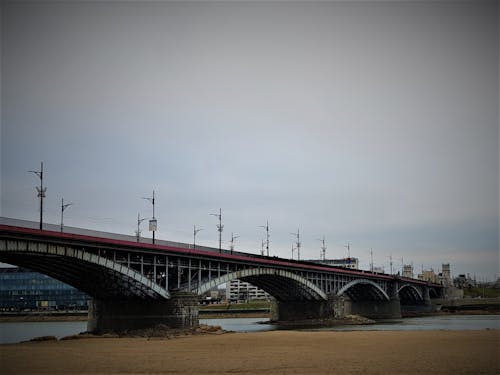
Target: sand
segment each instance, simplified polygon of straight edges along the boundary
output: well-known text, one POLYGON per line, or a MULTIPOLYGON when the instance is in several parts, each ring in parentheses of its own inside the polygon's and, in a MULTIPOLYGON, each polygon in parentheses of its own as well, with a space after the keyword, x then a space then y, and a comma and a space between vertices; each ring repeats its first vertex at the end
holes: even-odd
POLYGON ((423 374, 500 374, 499 357, 500 330, 484 330, 480 331, 371 331, 336 332, 275 331, 255 333, 234 333, 179 337, 171 339, 124 338, 91 338, 61 341, 34 342, 0 345, 0 367, 2 374, 123 374, 130 373, 199 374, 423 374))

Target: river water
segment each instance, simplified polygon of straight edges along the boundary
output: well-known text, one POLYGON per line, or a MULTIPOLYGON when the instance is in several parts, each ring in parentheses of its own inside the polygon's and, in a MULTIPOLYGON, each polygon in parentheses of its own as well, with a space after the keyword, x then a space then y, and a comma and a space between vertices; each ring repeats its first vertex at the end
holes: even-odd
MULTIPOLYGON (((380 321, 375 324, 367 325, 352 325, 316 328, 302 328, 311 331, 323 331, 327 330, 334 331, 385 330, 396 330, 400 331, 413 330, 469 330, 500 329, 500 315, 449 315, 447 316, 433 316, 380 321)), ((0 323, 0 344, 24 341, 41 336, 55 336, 59 338, 86 331, 87 322, 83 321, 73 322, 30 322, 0 323)), ((200 324, 216 325, 220 326, 225 330, 241 332, 251 332, 275 330, 284 328, 271 324, 259 324, 268 320, 264 318, 232 318, 228 319, 200 319, 200 324)), ((295 327, 292 329, 297 330, 301 328, 295 327)))

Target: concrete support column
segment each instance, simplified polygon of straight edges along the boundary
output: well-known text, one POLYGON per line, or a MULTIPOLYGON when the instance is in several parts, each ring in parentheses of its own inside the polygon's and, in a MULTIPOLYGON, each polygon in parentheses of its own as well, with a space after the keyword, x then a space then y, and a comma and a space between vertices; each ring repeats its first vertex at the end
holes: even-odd
POLYGON ((272 304, 271 311, 271 319, 281 321, 315 320, 316 319, 328 319, 341 317, 345 316, 344 307, 344 298, 331 295, 327 300, 302 301, 304 300, 286 301, 276 301, 272 304))
POLYGON ((398 292, 398 281, 393 281, 390 286, 388 292, 389 300, 374 300, 356 301, 352 301, 351 306, 352 314, 359 315, 373 319, 386 319, 401 318, 401 307, 398 292))
POLYGON ((121 331, 137 329, 151 328, 159 324, 162 324, 172 328, 189 328, 198 325, 198 299, 196 295, 189 293, 173 294, 169 300, 153 301, 146 301, 137 299, 129 300, 99 300, 93 299, 89 306, 89 315, 87 329, 90 332, 102 333, 112 331, 121 331))

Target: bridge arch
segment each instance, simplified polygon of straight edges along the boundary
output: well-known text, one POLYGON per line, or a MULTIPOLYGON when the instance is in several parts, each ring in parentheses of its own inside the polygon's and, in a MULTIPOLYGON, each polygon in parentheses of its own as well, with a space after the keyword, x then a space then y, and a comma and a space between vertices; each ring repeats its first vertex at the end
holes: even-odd
POLYGON ((338 296, 345 294, 353 301, 370 300, 389 301, 390 299, 387 293, 376 283, 370 280, 366 279, 358 279, 350 282, 340 289, 337 293, 338 296))
POLYGON ((260 268, 253 268, 249 269, 244 269, 226 274, 222 276, 202 284, 192 291, 200 295, 221 284, 229 282, 234 279, 237 279, 248 282, 267 292, 279 301, 306 300, 327 300, 328 298, 325 292, 309 280, 292 272, 280 269, 260 268))
POLYGON ((1 241, 0 254, 0 260, 7 263, 25 267, 57 279, 70 285, 86 293, 93 298, 106 299, 140 298, 145 299, 169 299, 170 295, 168 291, 143 275, 125 265, 84 250, 67 247, 16 241, 1 241))
POLYGON ((406 304, 418 302, 423 302, 424 300, 422 293, 418 288, 413 285, 409 284, 403 284, 398 290, 398 294, 402 304, 406 304))

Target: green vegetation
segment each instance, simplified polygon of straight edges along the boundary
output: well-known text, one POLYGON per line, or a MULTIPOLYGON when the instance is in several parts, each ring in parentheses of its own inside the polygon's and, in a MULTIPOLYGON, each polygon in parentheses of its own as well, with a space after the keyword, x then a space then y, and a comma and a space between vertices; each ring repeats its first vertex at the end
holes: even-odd
POLYGON ((234 310, 253 309, 257 309, 270 308, 270 301, 250 301, 247 303, 226 303, 216 304, 204 305, 199 307, 200 309, 217 310, 234 310))
POLYGON ((486 287, 473 287, 469 288, 465 288, 464 291, 464 297, 477 298, 475 297, 490 298, 495 298, 500 297, 500 289, 498 288, 486 287))

